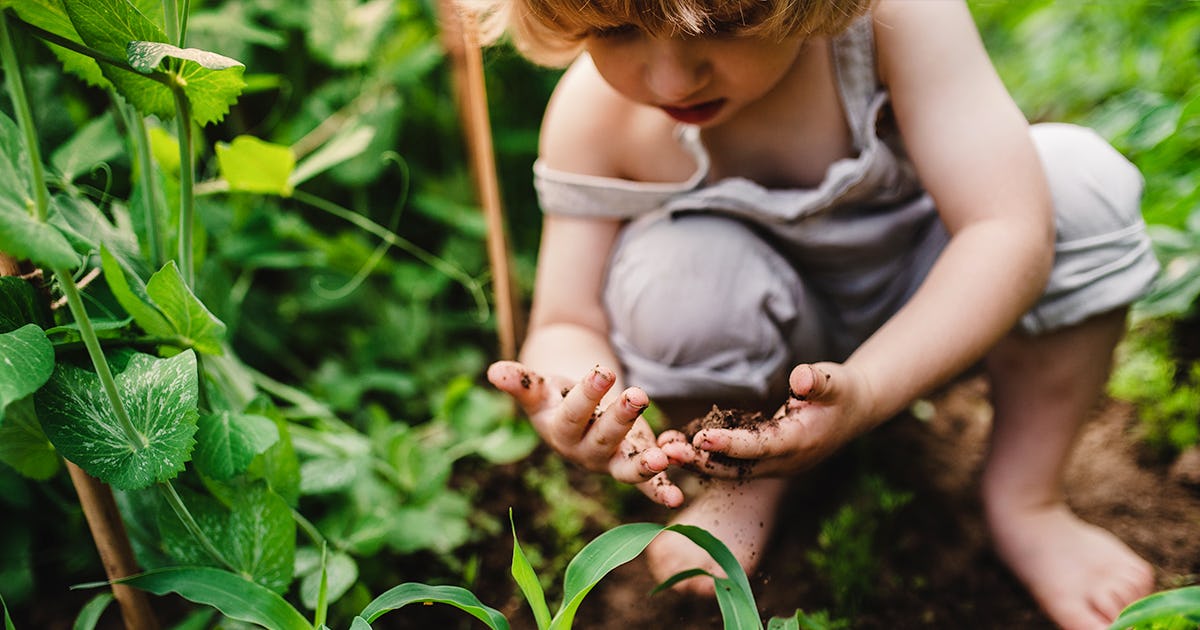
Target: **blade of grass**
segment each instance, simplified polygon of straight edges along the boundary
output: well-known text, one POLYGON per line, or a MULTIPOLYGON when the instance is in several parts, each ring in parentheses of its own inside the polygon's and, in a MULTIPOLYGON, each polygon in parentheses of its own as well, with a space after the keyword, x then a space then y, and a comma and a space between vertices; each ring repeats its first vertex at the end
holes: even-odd
POLYGON ((482 621, 494 630, 511 630, 508 622, 500 612, 481 603, 473 593, 461 587, 441 585, 433 586, 417 583, 406 583, 395 587, 384 593, 371 602, 359 615, 369 624, 385 613, 413 603, 424 603, 433 602, 447 604, 458 608, 482 621))

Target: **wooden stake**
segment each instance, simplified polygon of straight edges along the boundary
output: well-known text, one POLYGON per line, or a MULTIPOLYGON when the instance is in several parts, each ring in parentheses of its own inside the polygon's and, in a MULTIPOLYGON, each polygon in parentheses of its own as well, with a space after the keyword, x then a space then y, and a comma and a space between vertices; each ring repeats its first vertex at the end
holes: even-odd
MULTIPOLYGON (((110 488, 69 461, 66 465, 109 581, 135 574, 139 570, 134 558, 129 540, 110 488)), ((157 630, 159 626, 150 606, 146 593, 125 585, 113 584, 111 588, 127 628, 131 630, 157 630)), ((7 254, 0 253, 0 275, 18 275, 20 270, 17 261, 7 254)))
POLYGON ((438 0, 443 44, 449 57, 456 88, 458 105, 478 199, 484 211, 487 228, 487 250, 493 277, 493 287, 501 358, 511 359, 516 357, 518 342, 518 317, 507 240, 506 223, 500 195, 488 110, 481 49, 478 41, 477 24, 470 16, 463 16, 453 0, 438 0))
MULTIPOLYGON (((66 465, 77 493, 92 535, 109 580, 113 580, 135 574, 139 569, 134 559, 130 543, 110 487, 91 476, 74 464, 68 461, 66 465)), ((112 584, 111 589, 120 609, 126 628, 130 630, 157 630, 159 625, 151 609, 145 592, 123 584, 112 584)))

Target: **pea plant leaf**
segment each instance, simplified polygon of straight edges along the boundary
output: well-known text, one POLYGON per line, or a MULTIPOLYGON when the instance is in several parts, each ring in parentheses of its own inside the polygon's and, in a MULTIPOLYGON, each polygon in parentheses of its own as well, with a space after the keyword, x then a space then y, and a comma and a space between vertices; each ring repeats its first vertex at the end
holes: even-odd
MULTIPOLYGON (((92 48, 111 57, 124 59, 129 41, 167 41, 167 36, 163 31, 127 0, 62 0, 66 13, 83 43, 92 48)), ((122 96, 144 115, 155 115, 164 120, 172 118, 175 110, 174 98, 166 86, 142 74, 107 64, 100 64, 100 70, 122 96)))
POLYGON ((123 371, 115 375, 115 384, 136 436, 127 436, 95 373, 64 363, 58 363, 50 380, 35 395, 36 410, 48 437, 62 455, 102 481, 122 490, 135 490, 172 478, 183 469, 191 454, 196 429, 198 385, 195 355, 190 350, 170 358, 159 359, 143 354, 132 354, 123 371))
MULTIPOLYGON (((22 0, 18 2, 10 2, 17 15, 22 21, 80 44, 84 43, 66 12, 63 0, 22 0)), ((98 63, 93 59, 80 53, 69 50, 55 44, 47 43, 66 71, 75 75, 91 86, 104 89, 111 85, 104 76, 98 63)))
POLYGON ((0 462, 4 462, 26 477, 40 481, 50 479, 60 468, 60 459, 55 449, 46 436, 36 416, 32 397, 28 397, 12 403, 5 412, 3 421, 0 425, 0 462))
POLYGON ((235 103, 246 85, 243 78, 244 66, 241 62, 216 53, 192 48, 183 49, 157 41, 130 41, 126 48, 126 56, 132 67, 139 72, 148 74, 159 68, 164 59, 171 58, 180 60, 176 81, 182 86, 191 104, 193 120, 202 126, 221 121, 231 105, 235 103))
POLYGON ((0 418, 10 403, 34 394, 50 377, 54 369, 55 360, 53 346, 39 326, 31 323, 11 332, 0 334, 0 418))
POLYGON ((72 269, 81 261, 68 240, 57 228, 34 218, 33 183, 23 140, 15 122, 0 112, 0 195, 0 250, 20 259, 28 259, 41 266, 72 269))
MULTIPOLYGON (((291 582, 295 561, 295 524, 290 506, 262 483, 210 484, 210 488, 220 495, 220 500, 208 495, 181 489, 181 495, 196 521, 233 569, 245 577, 275 592, 284 592, 291 582)), ((215 561, 183 526, 173 512, 161 509, 158 514, 158 525, 165 551, 179 564, 212 565, 215 561)))
POLYGON ((231 191, 290 196, 293 190, 290 180, 296 165, 295 156, 289 147, 264 141, 252 136, 237 136, 231 143, 217 143, 216 156, 222 178, 228 183, 231 191))
POLYGON ((218 355, 223 352, 221 345, 226 328, 223 322, 216 318, 192 292, 183 279, 173 259, 152 276, 146 285, 146 292, 153 305, 158 308, 174 330, 175 334, 184 345, 206 354, 218 355))
POLYGON ((201 473, 217 479, 228 479, 246 470, 255 456, 266 451, 280 439, 279 431, 274 421, 261 416, 224 411, 219 413, 202 415, 198 420, 197 446, 194 456, 195 465, 201 473))
POLYGON ((0 333, 5 333, 13 331, 29 323, 48 325, 50 321, 49 315, 38 296, 36 290, 30 282, 17 277, 3 276, 0 280, 0 333))
POLYGON ((146 286, 137 275, 126 269, 107 247, 101 247, 101 264, 106 282, 117 301, 142 329, 150 335, 167 338, 175 335, 175 329, 158 307, 154 305, 146 291, 146 286))

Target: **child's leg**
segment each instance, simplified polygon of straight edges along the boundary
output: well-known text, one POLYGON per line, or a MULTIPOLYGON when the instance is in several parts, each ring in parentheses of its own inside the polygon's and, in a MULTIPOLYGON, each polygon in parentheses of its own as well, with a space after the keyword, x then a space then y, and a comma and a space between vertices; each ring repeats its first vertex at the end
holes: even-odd
POLYGON ((996 347, 987 359, 995 412, 992 446, 985 463, 982 488, 987 517, 998 554, 1027 587, 1042 608, 1057 623, 1068 630, 1106 628, 1123 607, 1152 591, 1155 582, 1152 567, 1112 534, 1077 518, 1065 503, 1061 485, 1066 460, 1083 421, 1098 403, 1109 374, 1112 352, 1125 327, 1125 310, 1121 309, 1088 320, 1076 326, 1035 337, 1013 334, 996 347))
MULTIPOLYGON (((787 484, 787 480, 776 478, 761 478, 744 481, 712 480, 706 483, 704 492, 693 499, 670 523, 699 526, 715 536, 728 547, 748 574, 752 574, 760 562, 764 548, 773 528, 778 506, 787 484)), ((674 532, 663 532, 646 550, 653 577, 658 583, 685 569, 700 568, 720 576, 725 575, 708 553, 685 537, 674 532)), ((685 592, 709 596, 714 595, 714 581, 704 576, 683 581, 675 588, 685 592)))

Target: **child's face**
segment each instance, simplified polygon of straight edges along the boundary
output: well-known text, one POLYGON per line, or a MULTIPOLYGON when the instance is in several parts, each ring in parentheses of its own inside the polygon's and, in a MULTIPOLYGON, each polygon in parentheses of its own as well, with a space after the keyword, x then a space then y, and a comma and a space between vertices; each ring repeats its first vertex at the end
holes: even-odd
POLYGON ((669 36, 648 34, 631 25, 597 31, 586 36, 586 48, 601 76, 617 91, 631 100, 659 108, 676 120, 704 127, 713 127, 729 120, 745 107, 769 94, 794 64, 805 39, 798 35, 780 41, 743 35, 669 36))

